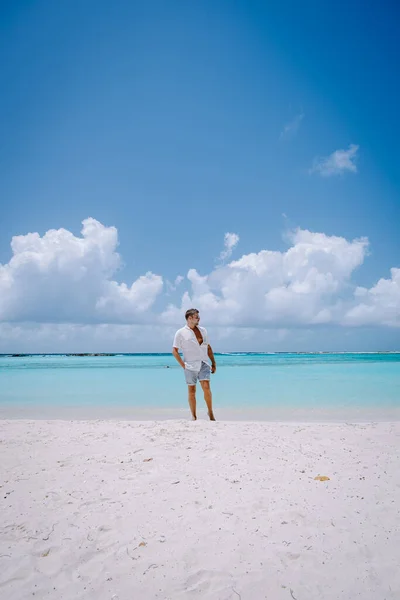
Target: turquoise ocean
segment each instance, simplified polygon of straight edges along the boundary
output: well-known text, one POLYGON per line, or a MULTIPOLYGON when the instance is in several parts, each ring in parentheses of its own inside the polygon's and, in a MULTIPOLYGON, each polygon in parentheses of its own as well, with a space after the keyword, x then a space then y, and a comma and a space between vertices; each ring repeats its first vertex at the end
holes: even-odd
MULTIPOLYGON (((398 420, 400 416, 400 353, 338 353, 334 354, 264 353, 230 353, 216 355, 217 373, 211 377, 216 417, 229 419, 264 420, 398 420)), ((29 355, 20 356, 0 355, 0 418, 23 418, 104 419, 109 418, 144 419, 188 418, 186 391, 183 372, 170 354, 122 354, 109 356, 29 355)), ((198 393, 199 416, 204 418, 205 410, 200 387, 198 393)))

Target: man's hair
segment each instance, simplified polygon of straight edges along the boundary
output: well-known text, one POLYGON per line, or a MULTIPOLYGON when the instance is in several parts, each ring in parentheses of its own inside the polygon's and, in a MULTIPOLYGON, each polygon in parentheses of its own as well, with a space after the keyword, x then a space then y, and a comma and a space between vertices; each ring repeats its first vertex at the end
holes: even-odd
POLYGON ((185 318, 187 321, 189 317, 194 316, 194 315, 199 313, 200 312, 196 309, 192 308, 190 309, 188 309, 185 314, 185 318))

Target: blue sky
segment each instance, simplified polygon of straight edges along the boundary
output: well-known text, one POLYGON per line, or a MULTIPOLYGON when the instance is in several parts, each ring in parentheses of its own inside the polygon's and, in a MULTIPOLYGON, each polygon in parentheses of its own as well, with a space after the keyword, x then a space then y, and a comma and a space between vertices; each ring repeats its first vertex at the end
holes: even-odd
MULTIPOLYGON (((184 292, 201 308, 204 323, 218 330, 216 337, 221 349, 400 349, 400 300, 397 279, 389 270, 400 266, 399 95, 397 80, 399 7, 393 2, 373 3, 349 2, 345 10, 338 3, 304 2, 157 2, 53 2, 43 1, 2 4, 0 47, 1 76, 0 121, 3 142, 0 147, 0 262, 3 266, 0 351, 82 349, 148 350, 167 349, 171 332, 185 303, 184 292), (370 244, 349 268, 342 262, 329 291, 309 301, 316 315, 329 305, 330 316, 293 318, 291 309, 279 315, 262 299, 272 290, 260 279, 260 304, 236 306, 234 292, 214 310, 206 294, 213 293, 213 307, 224 295, 225 271, 217 265, 228 231, 240 237, 228 261, 266 250, 284 253, 291 247, 303 253, 305 242, 315 251, 316 237, 303 242, 292 236, 297 229, 325 235, 324 253, 335 252, 332 235, 348 242, 366 236, 370 244), (71 289, 77 280, 70 270, 86 268, 90 278, 101 267, 75 262, 66 270, 54 264, 44 273, 45 249, 34 248, 38 262, 25 252, 11 277, 11 237, 63 228, 80 239, 83 220, 90 218, 117 230, 120 260, 112 273, 102 270, 102 278, 127 286, 150 271, 163 279, 149 306, 135 307, 136 295, 129 296, 129 310, 113 298, 113 315, 103 312, 93 319, 89 308, 106 295, 98 279, 99 297, 88 299, 84 312, 64 310, 54 289, 71 289), (354 290, 359 286, 372 291, 381 278, 388 293, 377 308, 375 291, 367 292, 363 318, 355 317, 354 290), (186 276, 191 268, 207 279, 208 289, 195 290, 186 276), (251 319, 249 313, 267 313, 265 318, 251 319), (170 285, 179 274, 185 278, 176 286, 170 285), (347 301, 346 308, 338 312, 337 303, 347 301), (57 335, 51 332, 51 323, 57 323, 57 335)), ((281 279, 277 274, 274 286, 305 294, 292 270, 281 279)), ((67 263, 72 246, 65 247, 63 264, 67 263)), ((255 283, 243 280, 251 296, 255 283)), ((340 246, 344 257, 354 247, 340 246)), ((318 274, 327 268, 321 261, 318 274)))

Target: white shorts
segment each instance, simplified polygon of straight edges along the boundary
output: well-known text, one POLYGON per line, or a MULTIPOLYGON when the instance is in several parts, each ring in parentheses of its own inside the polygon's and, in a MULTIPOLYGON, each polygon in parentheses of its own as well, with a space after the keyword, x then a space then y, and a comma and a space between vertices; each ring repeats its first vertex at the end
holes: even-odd
POLYGON ((190 370, 185 368, 184 370, 186 382, 189 385, 196 385, 198 381, 210 380, 211 370, 210 366, 206 362, 202 362, 201 366, 200 371, 196 371, 190 370))

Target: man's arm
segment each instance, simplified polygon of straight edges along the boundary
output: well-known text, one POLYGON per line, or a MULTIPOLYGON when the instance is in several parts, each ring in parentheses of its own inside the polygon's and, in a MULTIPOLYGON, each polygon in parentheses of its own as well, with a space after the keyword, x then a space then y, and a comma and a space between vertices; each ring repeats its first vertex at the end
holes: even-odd
POLYGON ((173 355, 182 368, 185 368, 185 364, 180 355, 177 347, 173 347, 172 352, 173 355))
POLYGON ((210 359, 212 364, 211 371, 213 373, 217 372, 216 371, 216 363, 212 348, 209 344, 208 347, 208 356, 210 359))

